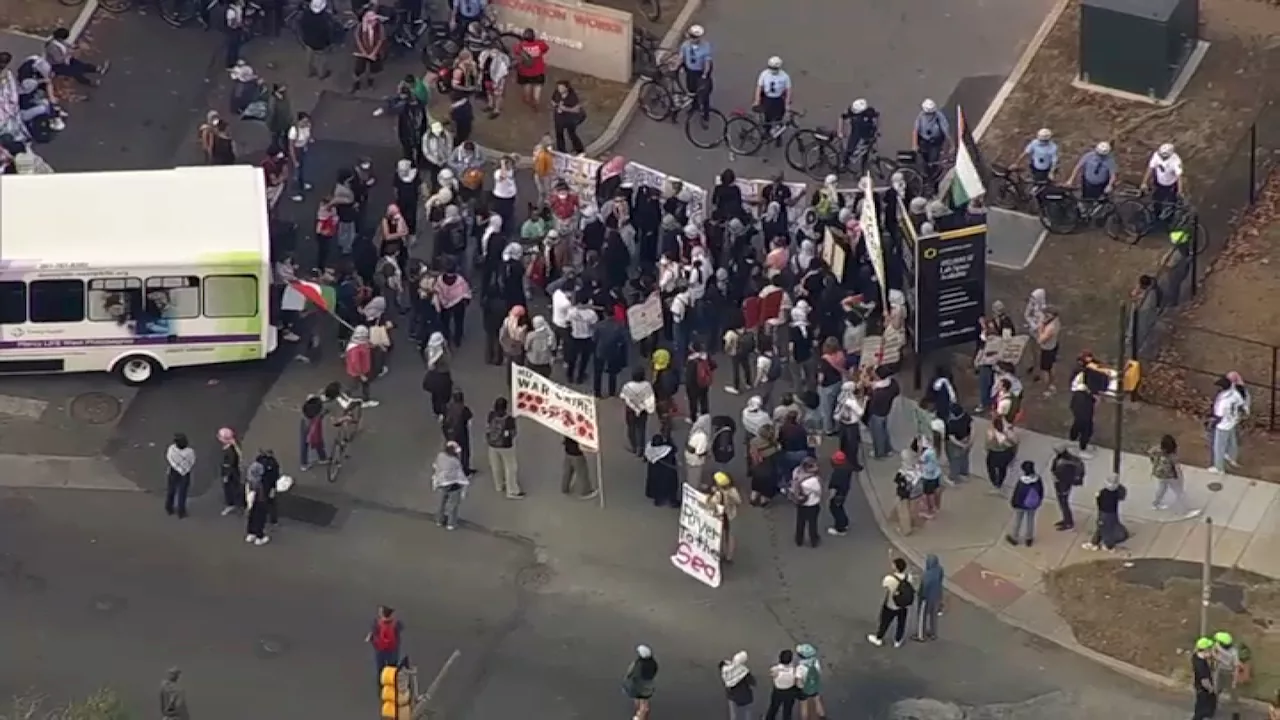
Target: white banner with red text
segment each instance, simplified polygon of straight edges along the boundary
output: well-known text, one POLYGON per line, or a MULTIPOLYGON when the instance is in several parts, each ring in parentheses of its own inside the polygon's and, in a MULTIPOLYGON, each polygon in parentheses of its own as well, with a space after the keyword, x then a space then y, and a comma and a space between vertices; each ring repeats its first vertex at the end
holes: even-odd
POLYGON ((561 435, 574 440, 585 450, 599 451, 599 437, 596 408, 596 400, 593 396, 580 393, 554 382, 524 366, 513 364, 511 394, 514 417, 527 417, 561 435))

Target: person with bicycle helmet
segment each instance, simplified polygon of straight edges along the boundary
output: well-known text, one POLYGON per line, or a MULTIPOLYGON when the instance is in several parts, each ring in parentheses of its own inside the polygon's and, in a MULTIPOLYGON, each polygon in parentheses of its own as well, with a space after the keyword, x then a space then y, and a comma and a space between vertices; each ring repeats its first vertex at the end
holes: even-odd
POLYGON ((927 166, 937 165, 950 138, 950 130, 948 120, 932 99, 925 99, 921 105, 921 110, 914 123, 910 147, 921 156, 927 166))
POLYGON ((1082 200, 1095 201, 1110 193, 1114 185, 1118 172, 1117 163, 1111 153, 1110 142, 1103 141, 1096 144, 1093 149, 1083 154, 1076 164, 1067 182, 1067 186, 1074 186, 1077 176, 1080 180, 1080 196, 1082 200))
POLYGON ((1177 204, 1181 189, 1185 189, 1183 173, 1183 163, 1172 144, 1166 143, 1160 146, 1150 159, 1140 187, 1144 192, 1150 187, 1152 191, 1152 199, 1156 218, 1163 218, 1168 210, 1177 204))
POLYGON ((700 110, 703 123, 708 121, 710 107, 710 98, 713 87, 712 78, 712 49, 710 43, 704 38, 705 30, 701 25, 694 24, 687 30, 687 37, 680 46, 680 57, 686 89, 694 96, 694 110, 700 110))
POLYGON ((792 82, 790 77, 783 69, 783 60, 778 56, 773 56, 768 59, 766 68, 758 76, 754 100, 754 107, 759 108, 776 146, 781 147, 781 135, 777 130, 790 107, 791 101, 792 82))
POLYGON ((463 39, 472 24, 481 22, 487 5, 487 0, 451 0, 450 28, 459 40, 463 39))
POLYGON ((879 117, 878 111, 870 105, 866 99, 860 98, 854 100, 846 111, 841 114, 838 124, 839 134, 846 139, 846 144, 842 164, 849 167, 861 176, 868 170, 867 165, 871 152, 878 138, 879 131, 878 127, 879 117), (860 167, 853 168, 851 164, 855 156, 859 157, 860 167))
POLYGON ((1044 184, 1051 182, 1053 175, 1057 168, 1059 160, 1059 151, 1057 143, 1052 140, 1053 136, 1051 130, 1047 128, 1041 128, 1036 135, 1025 147, 1021 158, 1028 158, 1028 167, 1033 183, 1044 184))

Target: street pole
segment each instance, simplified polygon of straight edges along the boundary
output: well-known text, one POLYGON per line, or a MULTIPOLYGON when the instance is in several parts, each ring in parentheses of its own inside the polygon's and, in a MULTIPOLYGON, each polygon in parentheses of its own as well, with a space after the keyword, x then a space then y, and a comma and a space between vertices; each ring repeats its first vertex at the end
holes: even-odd
POLYGON ((1201 602, 1199 622, 1199 637, 1207 637, 1209 633, 1209 624, 1208 613, 1211 600, 1212 582, 1211 578, 1212 562, 1213 528, 1213 520, 1206 516, 1204 524, 1206 529, 1204 554, 1202 566, 1201 585, 1201 602))
POLYGON ((1116 362, 1115 366, 1116 378, 1114 436, 1114 446, 1112 461, 1112 474, 1119 480, 1122 455, 1123 425, 1125 358, 1126 338, 1129 322, 1129 312, 1126 304, 1122 304, 1120 308, 1118 325, 1116 362))

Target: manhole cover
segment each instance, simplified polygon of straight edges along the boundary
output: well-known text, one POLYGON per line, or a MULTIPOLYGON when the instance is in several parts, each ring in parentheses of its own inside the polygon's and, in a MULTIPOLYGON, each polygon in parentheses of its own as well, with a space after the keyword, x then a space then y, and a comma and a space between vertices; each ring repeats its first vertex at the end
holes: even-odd
POLYGON ((76 396, 70 403, 70 415, 74 419, 91 424, 106 424, 118 418, 121 412, 121 402, 113 396, 102 392, 89 392, 76 396))
POLYGON ((278 636, 267 635, 259 638, 255 646, 255 654, 264 659, 271 659, 284 654, 289 650, 289 644, 285 638, 278 636))
POLYGON ((1208 489, 1213 492, 1218 492, 1222 490, 1224 486, 1221 482, 1214 481, 1207 484, 1208 489))
POLYGON ((100 613, 107 614, 115 614, 125 609, 127 605, 127 600, 121 597, 112 595, 100 595, 93 598, 91 606, 93 610, 100 613))

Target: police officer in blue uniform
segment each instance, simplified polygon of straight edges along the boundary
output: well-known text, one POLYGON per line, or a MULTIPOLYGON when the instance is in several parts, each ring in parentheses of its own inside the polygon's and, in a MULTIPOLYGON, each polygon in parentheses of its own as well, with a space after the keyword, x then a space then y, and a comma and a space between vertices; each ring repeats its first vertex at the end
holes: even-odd
POLYGON ((839 126, 846 141, 843 164, 860 177, 867 172, 872 149, 877 141, 879 133, 878 125, 879 113, 875 108, 871 107, 866 99, 860 98, 854 100, 846 111, 842 114, 839 126), (859 158, 859 167, 850 167, 855 155, 859 158))
POLYGON ((713 87, 712 76, 712 49, 710 43, 704 38, 705 30, 701 25, 694 24, 688 29, 686 40, 680 45, 680 55, 684 81, 686 89, 694 95, 694 110, 700 111, 704 123, 708 121, 710 106, 710 98, 713 87))
POLYGON ((769 127, 769 132, 776 145, 780 146, 782 132, 784 128, 781 124, 791 104, 792 82, 788 74, 782 69, 783 63, 781 57, 773 56, 768 59, 766 69, 762 71, 758 77, 753 106, 760 109, 765 122, 769 127))

